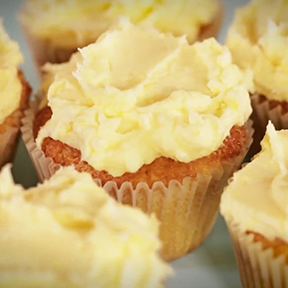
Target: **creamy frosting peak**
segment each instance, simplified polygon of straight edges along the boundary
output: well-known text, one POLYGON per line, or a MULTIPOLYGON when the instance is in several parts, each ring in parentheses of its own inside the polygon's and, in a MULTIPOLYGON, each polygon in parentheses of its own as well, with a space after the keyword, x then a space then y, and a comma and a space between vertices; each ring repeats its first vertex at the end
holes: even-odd
POLYGON ((84 46, 94 41, 105 31, 115 26, 121 16, 129 17, 132 23, 146 27, 153 27, 163 32, 173 33, 175 36, 186 35, 191 43, 197 39, 200 29, 213 22, 220 8, 219 2, 215 0, 183 0, 179 1, 167 0, 140 0, 136 1, 124 0, 88 0, 84 1, 80 0, 28 0, 20 16, 23 22, 31 31, 39 37, 47 38, 61 46, 61 45, 84 46))
POLYGON ((163 281, 171 272, 171 268, 161 260, 158 251, 160 247, 160 241, 158 237, 158 222, 156 217, 149 217, 139 210, 131 207, 122 205, 114 200, 101 188, 96 185, 89 174, 76 172, 72 167, 66 167, 59 170, 48 180, 38 186, 24 191, 23 187, 14 184, 9 166, 5 166, 0 174, 0 287, 23 287, 23 282, 28 287, 99 287, 139 287, 143 288, 158 287, 163 287, 163 281))
POLYGON ((162 34, 155 30, 138 27, 124 21, 121 27, 105 34, 95 43, 81 49, 78 55, 73 57, 69 63, 59 65, 51 70, 53 80, 48 91, 48 102, 53 112, 53 116, 39 132, 37 140, 39 146, 44 138, 49 136, 80 150, 83 159, 98 170, 105 170, 115 176, 121 175, 126 172, 135 172, 144 164, 148 164, 158 157, 163 156, 184 162, 188 162, 209 154, 218 148, 229 133, 233 125, 243 125, 251 113, 250 99, 245 86, 250 78, 243 75, 236 65, 232 64, 229 50, 212 39, 189 45, 185 39, 162 34))
POLYGON ((0 104, 0 124, 4 122, 5 118, 13 112, 19 105, 21 95, 21 91, 22 87, 19 79, 18 78, 18 66, 23 62, 23 57, 20 52, 19 45, 14 41, 10 39, 4 28, 2 19, 0 17, 0 104))
POLYGON ((6 32, 3 25, 3 21, 0 17, 0 67, 2 68, 11 66, 18 67, 23 61, 23 57, 20 51, 18 43, 10 39, 9 35, 6 32))
POLYGON ((287 151, 288 143, 288 130, 276 131, 273 125, 268 123, 266 134, 261 143, 262 149, 260 153, 255 156, 251 163, 249 163, 234 175, 232 181, 225 190, 221 200, 221 212, 225 218, 235 221, 243 231, 253 231, 262 234, 271 239, 277 237, 288 241, 288 155, 287 151))
POLYGON ((254 75, 255 90, 260 93, 271 99, 288 101, 288 88, 286 83, 288 75, 288 1, 286 0, 254 0, 246 6, 237 10, 234 20, 228 32, 227 39, 227 44, 231 50, 235 62, 243 69, 249 69, 253 71, 254 75))

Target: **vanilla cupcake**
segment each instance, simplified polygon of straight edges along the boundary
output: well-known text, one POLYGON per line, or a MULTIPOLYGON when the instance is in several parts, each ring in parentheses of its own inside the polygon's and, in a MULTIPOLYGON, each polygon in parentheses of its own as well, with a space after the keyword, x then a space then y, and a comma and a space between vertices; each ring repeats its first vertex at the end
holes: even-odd
POLYGON ((268 288, 288 287, 288 212, 287 208, 288 198, 288 130, 276 131, 273 125, 269 123, 267 129, 266 135, 261 143, 262 149, 260 153, 256 155, 252 161, 234 174, 233 179, 222 195, 221 204, 221 212, 225 219, 230 232, 233 243, 238 264, 243 287, 270 287, 268 288))
POLYGON ((11 40, 4 29, 1 18, 0 19, 0 168, 6 163, 12 161, 17 146, 20 129, 20 119, 23 114, 23 110, 26 106, 31 90, 22 73, 19 67, 23 60, 23 58, 18 45, 15 41, 11 40))
POLYGON ((7 287, 104 287, 132 287, 164 287, 164 282, 173 270, 159 258, 159 250, 161 243, 158 237, 158 220, 154 217, 148 217, 139 210, 119 204, 102 189, 98 187, 89 174, 76 172, 72 167, 66 167, 58 171, 48 180, 34 188, 26 190, 19 185, 14 185, 9 166, 5 166, 0 174, 0 287, 7 287))
POLYGON ((19 19, 32 49, 37 66, 42 66, 45 62, 58 63, 68 61, 72 53, 78 49, 96 41, 101 34, 116 25, 122 16, 128 17, 132 23, 146 27, 153 27, 165 33, 171 33, 176 36, 186 35, 190 43, 209 37, 216 36, 220 27, 222 20, 222 6, 219 0, 198 0, 172 1, 142 0, 138 1, 112 0, 103 0, 105 1, 91 0, 86 1, 78 0, 56 0, 52 1, 44 0, 27 0, 21 11, 19 19))
POLYGON ((180 38, 160 33, 156 30, 143 28, 124 22, 119 28, 106 33, 96 43, 83 48, 66 64, 50 65, 54 80, 48 86, 48 106, 39 109, 39 104, 33 103, 31 109, 27 110, 22 129, 24 140, 41 179, 49 178, 59 166, 74 165, 78 171, 86 171, 115 198, 123 203, 139 207, 147 213, 155 213, 161 222, 160 234, 163 244, 162 254, 164 258, 170 260, 181 256, 199 245, 206 237, 212 228, 218 209, 221 192, 228 179, 244 158, 251 141, 251 131, 246 122, 251 112, 249 95, 245 86, 245 78, 236 65, 232 64, 229 50, 212 39, 189 45, 184 37, 180 38))
POLYGON ((288 4, 287 0, 254 0, 246 6, 237 10, 234 20, 229 30, 226 42, 231 51, 234 60, 237 65, 243 69, 252 71, 254 75, 254 79, 255 89, 250 91, 253 110, 252 119, 255 126, 255 140, 252 146, 251 156, 260 150, 260 142, 263 138, 268 120, 272 121, 276 129, 288 128, 288 87, 287 83, 288 75, 288 4))

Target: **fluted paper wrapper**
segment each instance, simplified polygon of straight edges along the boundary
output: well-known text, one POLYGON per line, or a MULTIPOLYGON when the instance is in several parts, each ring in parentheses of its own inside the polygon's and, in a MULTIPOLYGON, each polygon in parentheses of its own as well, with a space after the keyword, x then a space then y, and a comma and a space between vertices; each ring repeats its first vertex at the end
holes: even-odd
POLYGON ((288 113, 284 113, 281 105, 278 105, 272 109, 269 108, 269 101, 266 97, 266 101, 261 100, 261 96, 257 93, 256 93, 251 96, 251 103, 253 110, 253 114, 252 112, 251 118, 253 122, 254 133, 253 137, 254 139, 247 156, 250 158, 260 151, 261 145, 260 147, 260 143, 265 135, 267 124, 270 119, 277 130, 286 129, 288 128, 288 113))
POLYGON ((14 157, 17 147, 19 138, 20 130, 20 120, 23 114, 20 109, 19 109, 15 111, 10 115, 9 116, 9 123, 5 124, 5 131, 1 132, 0 130, 0 168, 5 164, 12 161, 14 157))
MULTIPOLYGON (((107 191, 110 195, 121 203, 138 207, 148 214, 155 213, 160 221, 160 237, 163 243, 162 256, 164 260, 171 260, 184 255, 189 251, 195 248, 203 242, 211 230, 218 214, 220 197, 228 179, 232 174, 240 165, 244 158, 252 141, 252 123, 248 123, 247 128, 251 133, 243 150, 240 155, 222 163, 222 167, 217 169, 212 169, 206 174, 198 174, 196 178, 187 177, 183 179, 182 183, 172 179, 167 187, 160 181, 154 183, 152 187, 148 187, 147 183, 138 183, 137 187, 132 187, 131 183, 125 181, 119 189, 114 181, 110 181, 102 185, 100 178, 94 180, 107 191)), ((41 149, 38 148, 33 138, 33 126, 34 116, 37 110, 38 103, 32 102, 30 108, 26 110, 21 127, 23 138, 25 144, 37 171, 41 181, 50 177, 60 166, 45 156, 41 149)))
POLYGON ((276 258, 273 254, 273 248, 263 249, 261 242, 255 242, 253 238, 253 234, 246 234, 240 230, 236 223, 226 220, 229 231, 233 244, 241 280, 243 288, 288 288, 288 266, 285 260, 284 254, 276 258))

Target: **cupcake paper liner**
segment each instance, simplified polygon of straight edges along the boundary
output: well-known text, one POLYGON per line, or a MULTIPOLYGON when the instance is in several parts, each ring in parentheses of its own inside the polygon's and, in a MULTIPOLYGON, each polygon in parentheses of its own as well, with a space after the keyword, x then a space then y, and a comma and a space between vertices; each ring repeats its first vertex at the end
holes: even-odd
POLYGON ((5 128, 5 132, 1 133, 0 131, 0 167, 1 167, 5 164, 12 161, 16 152, 16 150, 18 143, 20 131, 20 119, 23 114, 20 110, 21 109, 19 109, 15 111, 10 115, 9 116, 9 124, 7 124, 5 128))
MULTIPOLYGON (((241 164, 245 156, 252 141, 252 122, 248 121, 247 128, 250 133, 247 142, 240 155, 222 163, 222 167, 218 169, 212 169, 206 174, 198 174, 196 178, 188 177, 184 178, 181 184, 178 180, 171 179, 167 187, 160 181, 155 182, 150 188, 145 182, 139 183, 134 188, 130 182, 124 182, 119 188, 114 181, 110 181, 102 185, 101 179, 94 179, 98 185, 103 187, 111 196, 121 203, 139 208, 148 214, 155 213, 161 223, 159 232, 163 245, 161 253, 164 260, 172 260, 184 255, 198 246, 203 242, 211 230, 218 214, 220 197, 228 179, 241 164)), ((52 159, 45 156, 41 149, 37 147, 33 137, 33 126, 34 118, 40 99, 30 103, 30 108, 25 111, 25 116, 22 121, 22 131, 23 139, 41 181, 50 177, 61 165, 53 163, 52 159)))
POLYGON ((253 234, 246 234, 240 230, 236 223, 232 221, 226 221, 233 244, 241 280, 243 288, 288 288, 288 266, 285 260, 285 256, 283 255, 276 257, 274 256, 272 248, 266 249, 262 249, 262 242, 255 242, 253 239, 253 234))
POLYGON ((60 166, 59 164, 55 164, 51 159, 46 157, 44 153, 38 148, 34 140, 33 131, 33 124, 35 116, 38 110, 39 105, 41 101, 41 97, 36 96, 34 101, 29 101, 29 107, 24 112, 24 117, 22 118, 22 122, 21 129, 23 141, 26 147, 34 166, 40 180, 42 183, 46 179, 50 178, 60 166))
POLYGON ((288 128, 288 113, 284 114, 283 114, 281 105, 279 105, 272 109, 269 108, 269 101, 267 98, 265 101, 261 100, 261 96, 256 93, 251 96, 251 103, 253 108, 253 112, 252 117, 255 117, 255 121, 259 122, 259 127, 266 131, 266 127, 270 119, 273 123, 276 129, 279 130, 284 128, 288 128))
POLYGON ((261 145, 260 147, 260 142, 261 142, 265 134, 267 124, 270 119, 277 130, 284 129, 288 129, 288 113, 283 113, 281 105, 279 105, 272 109, 269 108, 269 101, 267 98, 265 101, 261 100, 261 96, 257 93, 256 93, 251 96, 251 103, 253 110, 253 114, 252 112, 251 118, 253 122, 254 132, 253 136, 254 140, 248 153, 246 158, 250 158, 260 151, 261 145))
POLYGON ((31 87, 26 80, 22 71, 18 70, 17 76, 19 81, 22 86, 18 108, 17 108, 9 115, 5 118, 2 124, 0 124, 0 168, 5 164, 13 161, 17 148, 19 142, 20 134, 21 119, 24 114, 24 108, 26 110, 29 99, 31 91, 31 87))

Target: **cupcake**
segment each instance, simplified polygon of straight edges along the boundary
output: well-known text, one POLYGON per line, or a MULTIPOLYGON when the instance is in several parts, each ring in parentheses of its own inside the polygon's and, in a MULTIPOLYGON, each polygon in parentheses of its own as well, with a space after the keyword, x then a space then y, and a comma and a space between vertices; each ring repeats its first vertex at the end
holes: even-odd
POLYGON ((23 58, 18 45, 15 41, 11 40, 5 30, 1 18, 0 19, 0 104, 0 168, 6 163, 12 161, 18 141, 20 129, 20 119, 23 114, 23 110, 26 106, 31 90, 22 73, 19 66, 23 60, 23 58))
POLYGON ((43 106, 36 102, 32 103, 26 114, 22 128, 24 140, 41 180, 48 178, 61 166, 74 165, 78 171, 88 171, 100 186, 104 187, 108 193, 122 203, 139 207, 148 214, 155 213, 160 221, 160 237, 163 242, 162 255, 167 261, 179 257, 196 247, 205 239, 212 227, 218 211, 221 192, 228 179, 244 158, 251 141, 251 130, 247 121, 251 112, 250 100, 246 87, 248 81, 232 62, 228 48, 211 39, 189 45, 184 37, 178 38, 160 33, 154 29, 141 28, 125 21, 121 26, 102 35, 96 43, 83 48, 66 63, 50 65, 51 69, 50 85, 46 84, 48 104, 43 106))
POLYGON ((242 69, 252 71, 254 75, 254 90, 250 90, 253 110, 252 119, 254 123, 255 137, 253 144, 249 153, 251 157, 260 150, 260 142, 264 136, 268 120, 271 120, 276 129, 283 129, 288 128, 288 88, 287 84, 288 74, 288 4, 287 0, 253 0, 248 5, 237 10, 234 20, 229 30, 226 42, 232 53, 234 62, 242 69))
POLYGON ((288 212, 287 208, 288 198, 288 179, 287 175, 288 163, 288 130, 284 130, 276 131, 273 124, 269 123, 267 129, 264 139, 261 143, 262 149, 260 153, 256 155, 250 163, 234 174, 233 179, 224 192, 221 199, 221 212, 225 219, 230 232, 233 243, 242 283, 244 288, 251 287, 256 287, 283 288, 288 287, 288 236, 287 232, 288 222, 288 212))
POLYGON ((190 43, 209 37, 216 36, 220 27, 222 20, 222 6, 219 0, 210 0, 160 1, 154 0, 144 1, 106 0, 102 1, 92 0, 87 1, 75 0, 60 0, 49 1, 47 0, 27 0, 23 6, 19 14, 19 19, 33 52, 36 64, 40 67, 46 62, 57 63, 68 61, 72 53, 78 49, 96 41, 101 34, 117 24, 119 20, 122 16, 129 17, 132 23, 146 27, 153 27, 165 33, 171 33, 176 36, 186 35, 190 43))
POLYGON ((164 287, 164 282, 173 270, 159 257, 159 248, 161 243, 157 235, 159 223, 155 217, 149 217, 139 210, 134 208, 122 205, 107 195, 105 191, 96 185, 88 173, 78 173, 73 167, 65 167, 56 172, 51 179, 36 187, 26 190, 22 187, 13 183, 9 165, 5 165, 2 170, 0 176, 0 280, 0 287, 100 287, 126 287, 164 287))

